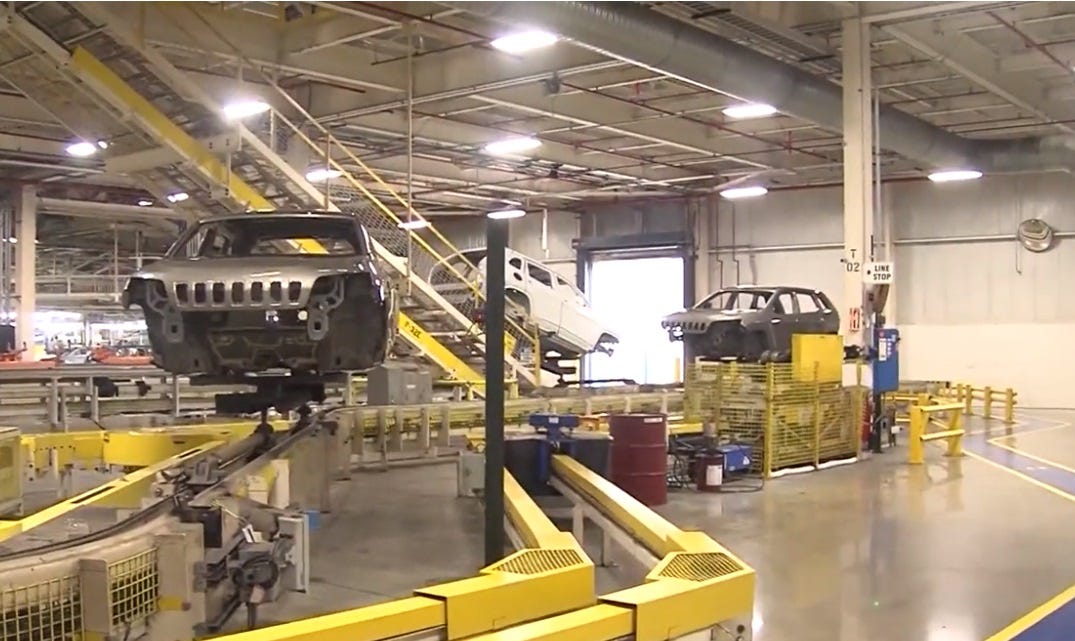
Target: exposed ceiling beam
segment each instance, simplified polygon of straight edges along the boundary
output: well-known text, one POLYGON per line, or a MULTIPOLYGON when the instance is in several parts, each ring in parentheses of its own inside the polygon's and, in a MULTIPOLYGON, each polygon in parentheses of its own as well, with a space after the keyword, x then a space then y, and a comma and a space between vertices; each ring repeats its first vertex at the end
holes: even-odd
MULTIPOLYGON (((949 67, 975 83, 1025 112, 1036 116, 1047 122, 1070 120, 1075 113, 1070 105, 1062 105, 1045 99, 1045 87, 1025 74, 997 74, 998 61, 994 53, 964 33, 944 31, 935 23, 883 26, 884 31, 895 37, 912 48, 949 67)), ((1057 127, 1068 133, 1075 133, 1075 128, 1064 124, 1057 127)))

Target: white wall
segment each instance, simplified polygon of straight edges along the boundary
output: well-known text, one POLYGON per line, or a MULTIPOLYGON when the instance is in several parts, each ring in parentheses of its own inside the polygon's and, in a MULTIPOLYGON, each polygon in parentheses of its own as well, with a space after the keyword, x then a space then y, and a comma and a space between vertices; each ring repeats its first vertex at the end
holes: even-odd
MULTIPOLYGON (((1043 218, 1060 232, 1075 232, 1075 178, 1061 174, 987 177, 975 182, 938 185, 926 181, 886 184, 883 199, 885 210, 892 215, 896 266, 895 321, 902 331, 901 361, 904 378, 950 378, 999 387, 1013 386, 1027 406, 1075 407, 1075 392, 1068 387, 1064 370, 1075 358, 1075 239, 1061 239, 1049 253, 1032 254, 1018 248, 1013 236, 1017 223, 1025 218, 1043 218), (1001 240, 980 237, 1010 236, 1001 240)), ((718 284, 719 260, 724 264, 724 284, 734 284, 737 258, 742 282, 798 284, 822 289, 839 302, 841 291, 842 202, 839 187, 775 192, 755 201, 719 204, 715 252, 711 256, 712 283, 718 284)))

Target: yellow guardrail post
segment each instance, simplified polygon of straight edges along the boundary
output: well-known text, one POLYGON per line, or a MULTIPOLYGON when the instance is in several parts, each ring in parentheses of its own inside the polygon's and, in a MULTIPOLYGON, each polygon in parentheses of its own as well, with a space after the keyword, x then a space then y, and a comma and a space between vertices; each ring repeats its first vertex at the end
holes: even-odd
POLYGON ((914 403, 910 408, 909 439, 908 461, 912 464, 924 464, 924 443, 922 439, 925 431, 926 415, 922 407, 914 403))
POLYGON ((1015 392, 1011 387, 1005 389, 1004 420, 1005 424, 1010 424, 1014 423, 1015 392))
POLYGON ((962 416, 959 409, 953 409, 948 412, 949 416, 948 431, 956 433, 947 438, 948 447, 946 452, 946 456, 951 457, 960 457, 963 455, 962 448, 962 437, 964 431, 962 427, 962 416))
POLYGON ((985 419, 991 419, 993 395, 993 389, 989 386, 983 387, 983 415, 985 419))
POLYGON ((972 415, 972 406, 974 394, 974 390, 972 386, 968 384, 965 384, 964 387, 965 394, 964 398, 964 402, 965 406, 964 413, 968 415, 972 415))

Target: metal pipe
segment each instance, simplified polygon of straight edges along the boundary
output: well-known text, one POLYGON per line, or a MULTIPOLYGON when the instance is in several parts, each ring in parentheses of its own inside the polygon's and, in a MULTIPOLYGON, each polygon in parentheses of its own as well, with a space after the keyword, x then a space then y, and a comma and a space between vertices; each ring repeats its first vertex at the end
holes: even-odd
POLYGON ((484 535, 485 563, 489 565, 499 561, 504 555, 505 541, 504 520, 505 516, 504 497, 504 400, 505 374, 504 347, 505 329, 505 266, 508 235, 508 221, 503 219, 486 218, 486 297, 484 313, 485 329, 485 492, 484 535))
MULTIPOLYGON (((844 245, 839 242, 796 244, 755 246, 740 245, 736 246, 732 245, 719 246, 709 249, 710 254, 734 254, 739 251, 748 251, 754 253, 766 253, 808 251, 829 250, 841 249, 844 245)), ((1017 240, 1016 234, 997 234, 995 235, 978 235, 943 237, 933 237, 898 239, 893 241, 893 245, 902 246, 956 244, 1011 241, 1017 240)), ((1075 238, 1075 231, 1054 232, 1054 237, 1058 239, 1075 238)))
MULTIPOLYGON (((742 99, 770 104, 782 112, 834 131, 842 130, 842 90, 839 85, 717 35, 635 3, 563 1, 554 3, 528 2, 447 3, 488 18, 547 29, 599 53, 742 99)), ((1072 170, 1075 166, 1075 136, 1036 137, 1012 140, 967 139, 891 107, 882 106, 877 124, 882 147, 933 168, 973 167, 985 172, 1033 170, 1072 170)))

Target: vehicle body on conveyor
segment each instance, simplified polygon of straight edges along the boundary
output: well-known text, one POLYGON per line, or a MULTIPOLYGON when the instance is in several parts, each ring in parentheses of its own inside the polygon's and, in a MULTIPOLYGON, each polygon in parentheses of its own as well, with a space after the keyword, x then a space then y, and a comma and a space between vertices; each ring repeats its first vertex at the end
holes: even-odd
POLYGON ((383 361, 390 349, 395 327, 395 296, 377 271, 367 231, 354 217, 344 214, 303 211, 231 215, 201 220, 178 239, 163 259, 133 274, 123 296, 124 306, 138 305, 144 312, 155 363, 166 371, 179 374, 239 375, 283 368, 295 373, 324 374, 367 369, 383 361))
MULTIPOLYGON (((535 324, 539 329, 541 347, 544 353, 555 352, 557 359, 574 360, 587 353, 599 352, 611 354, 619 340, 616 332, 596 314, 580 290, 548 266, 521 253, 508 249, 505 258, 505 295, 508 301, 507 314, 516 316, 519 322, 535 324)), ((457 272, 483 292, 487 249, 478 248, 460 252, 449 257, 435 267, 429 276, 429 281, 444 298, 454 303, 466 297, 474 295, 473 291, 458 279, 447 277, 451 270, 457 272)))
POLYGON ((662 321, 662 327, 667 330, 671 341, 684 341, 691 354, 709 360, 738 360, 748 362, 774 362, 790 360, 792 335, 797 334, 836 334, 839 330, 839 316, 829 298, 821 291, 799 287, 739 286, 721 289, 690 308, 667 316, 662 321))

